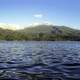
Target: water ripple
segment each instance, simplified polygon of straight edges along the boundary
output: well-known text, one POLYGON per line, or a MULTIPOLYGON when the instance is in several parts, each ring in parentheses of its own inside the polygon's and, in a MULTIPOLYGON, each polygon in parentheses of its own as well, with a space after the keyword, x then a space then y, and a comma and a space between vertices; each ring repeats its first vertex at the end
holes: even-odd
POLYGON ((53 42, 49 41, 26 41, 28 42, 22 41, 23 42, 17 41, 2 41, 4 42, 0 42, 0 80, 80 80, 80 42, 73 42, 75 41, 69 42, 62 41, 56 42, 58 41, 53 42))

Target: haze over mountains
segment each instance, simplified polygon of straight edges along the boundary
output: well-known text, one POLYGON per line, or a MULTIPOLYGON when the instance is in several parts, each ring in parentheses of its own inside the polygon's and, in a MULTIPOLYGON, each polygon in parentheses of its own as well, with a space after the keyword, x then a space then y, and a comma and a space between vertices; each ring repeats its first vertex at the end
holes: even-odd
POLYGON ((33 27, 37 25, 43 25, 41 24, 50 25, 54 25, 50 22, 44 21, 46 22, 40 22, 42 23, 38 22, 35 22, 31 24, 23 25, 10 24, 6 23, 0 23, 0 28, 12 30, 17 30, 24 29, 26 27, 33 27))
POLYGON ((24 28, 25 29, 16 30, 16 28, 14 26, 10 25, 1 25, 5 27, 3 28, 2 26, 0 29, 0 40, 54 40, 52 41, 59 40, 78 40, 79 42, 80 38, 80 30, 73 29, 65 26, 61 26, 46 24, 41 24, 33 26, 32 26, 24 28))

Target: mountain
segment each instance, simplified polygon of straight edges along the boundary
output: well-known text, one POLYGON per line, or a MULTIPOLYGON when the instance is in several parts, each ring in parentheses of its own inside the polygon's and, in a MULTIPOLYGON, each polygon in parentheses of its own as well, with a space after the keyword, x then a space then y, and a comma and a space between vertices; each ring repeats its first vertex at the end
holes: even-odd
POLYGON ((63 26, 50 25, 46 24, 42 24, 38 25, 32 26, 19 30, 4 29, 0 28, 0 40, 49 40, 47 41, 51 40, 49 41, 53 40, 51 41, 61 40, 65 40, 76 41, 74 40, 79 41, 80 41, 80 30, 73 29, 69 27, 63 26))
POLYGON ((56 26, 52 25, 47 25, 43 24, 43 25, 29 26, 31 27, 25 28, 22 30, 21 31, 25 33, 34 33, 32 34, 37 33, 45 33, 49 34, 50 33, 59 34, 71 32, 76 30, 73 29, 65 26, 58 26, 54 25, 56 26))
POLYGON ((0 40, 9 40, 7 41, 12 40, 24 40, 24 35, 19 32, 15 30, 6 29, 0 28, 0 40))
POLYGON ((28 36, 34 37, 32 38, 35 39, 34 36, 35 38, 35 36, 39 38, 39 40, 46 40, 44 39, 49 40, 80 40, 80 30, 73 29, 69 27, 64 26, 60 26, 52 25, 40 24, 42 25, 31 26, 27 28, 25 28, 22 30, 20 30, 20 32, 28 36))

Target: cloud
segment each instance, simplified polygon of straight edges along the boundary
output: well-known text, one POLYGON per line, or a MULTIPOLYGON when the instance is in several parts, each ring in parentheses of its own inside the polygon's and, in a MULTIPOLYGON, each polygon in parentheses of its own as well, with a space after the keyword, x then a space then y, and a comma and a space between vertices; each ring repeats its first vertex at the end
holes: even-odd
POLYGON ((42 18, 44 16, 41 14, 35 14, 34 17, 37 18, 42 18))
POLYGON ((0 28, 6 29, 15 30, 20 29, 20 26, 15 24, 2 23, 0 23, 0 28))

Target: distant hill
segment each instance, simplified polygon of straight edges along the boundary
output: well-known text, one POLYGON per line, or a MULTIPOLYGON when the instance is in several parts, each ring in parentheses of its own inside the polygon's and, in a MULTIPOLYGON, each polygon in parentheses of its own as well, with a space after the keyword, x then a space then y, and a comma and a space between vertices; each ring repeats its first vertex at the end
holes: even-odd
POLYGON ((24 35, 23 36, 20 32, 8 29, 4 29, 0 28, 0 40, 22 40, 24 35))
POLYGON ((38 25, 29 27, 22 30, 20 30, 20 32, 30 37, 30 36, 34 38, 31 39, 34 40, 32 39, 36 40, 35 37, 36 36, 38 40, 80 40, 80 30, 73 29, 69 27, 63 26, 50 25, 42 24, 43 25, 38 25))
POLYGON ((73 40, 80 41, 80 30, 73 29, 69 27, 63 26, 49 25, 44 24, 40 25, 32 26, 22 29, 23 30, 17 30, 13 31, 13 30, 4 29, 0 28, 0 40, 50 40, 54 41, 59 40, 68 40, 72 41, 73 40))
MULTIPOLYGON (((28 33, 32 33, 32 34, 36 33, 40 33, 53 34, 65 34, 72 33, 76 31, 77 31, 77 30, 64 26, 58 26, 54 25, 56 26, 52 25, 38 25, 34 26, 31 26, 27 28, 25 28, 22 30, 20 31, 27 34, 28 33)), ((79 30, 79 32, 80 32, 80 31, 79 30)))

